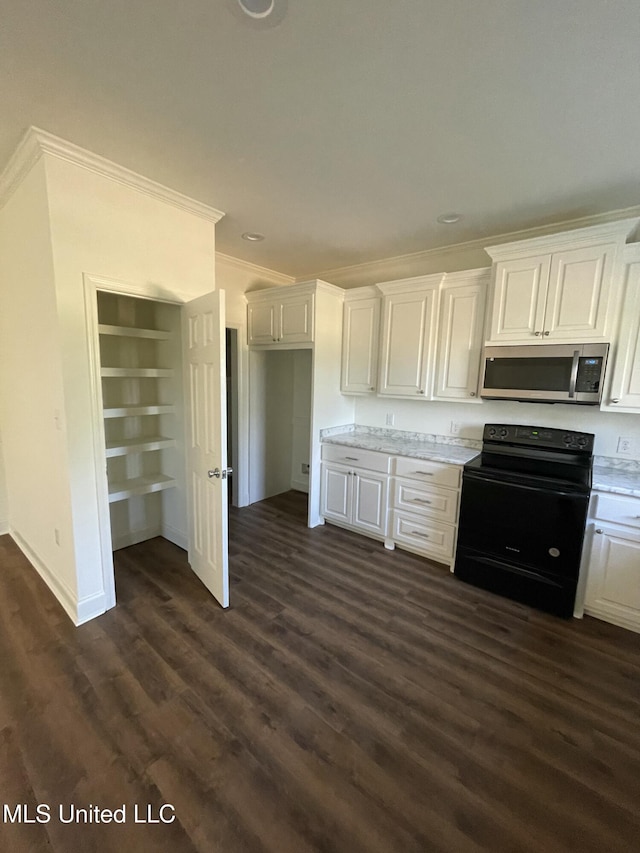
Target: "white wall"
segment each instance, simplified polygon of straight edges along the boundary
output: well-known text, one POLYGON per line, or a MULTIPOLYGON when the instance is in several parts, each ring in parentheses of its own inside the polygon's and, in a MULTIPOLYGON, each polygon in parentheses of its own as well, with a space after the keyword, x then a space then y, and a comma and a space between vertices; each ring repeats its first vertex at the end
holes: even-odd
POLYGON ((631 436, 636 438, 640 447, 640 415, 604 412, 589 406, 552 405, 493 401, 484 401, 479 404, 451 403, 371 397, 359 397, 356 401, 355 422, 362 425, 385 427, 387 412, 395 416, 395 429, 452 436, 451 421, 460 424, 460 438, 481 439, 484 424, 490 422, 554 427, 562 429, 584 430, 595 434, 595 454, 599 456, 617 457, 617 436, 631 436))
POLYGON ((8 506, 6 490, 6 480, 1 436, 0 434, 0 536, 9 532, 8 511, 8 506))
POLYGON ((39 160, 0 212, 0 277, 2 284, 0 299, 0 416, 9 505, 8 524, 11 533, 67 609, 73 609, 77 591, 68 470, 72 463, 67 454, 65 401, 63 390, 63 374, 49 220, 48 199, 44 161, 39 160))
POLYGON ((51 571, 53 582, 73 586, 70 616, 80 622, 104 610, 105 590, 101 569, 101 550, 92 428, 92 404, 83 277, 86 273, 130 283, 138 291, 155 298, 187 299, 211 291, 215 285, 214 222, 50 154, 44 154, 2 210, 0 224, 3 279, 2 427, 6 462, 11 525, 51 571), (60 530, 60 547, 54 543, 54 526, 60 530), (54 429, 55 412, 60 411, 59 430, 54 429))
POLYGON ((310 459, 311 402, 312 382, 312 350, 293 350, 292 354, 294 358, 293 368, 292 440, 290 456, 290 487, 307 493, 309 489, 309 480, 308 467, 310 459), (303 465, 307 465, 307 473, 303 473, 303 465))

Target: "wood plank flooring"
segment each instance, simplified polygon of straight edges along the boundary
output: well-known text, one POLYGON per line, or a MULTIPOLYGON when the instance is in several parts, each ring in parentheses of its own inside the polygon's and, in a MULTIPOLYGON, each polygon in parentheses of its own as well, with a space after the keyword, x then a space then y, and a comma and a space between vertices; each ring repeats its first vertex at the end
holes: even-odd
POLYGON ((640 850, 640 636, 592 619, 562 621, 462 584, 440 566, 334 527, 306 529, 304 495, 290 493, 230 514, 231 609, 221 611, 187 567, 184 552, 160 538, 117 552, 118 608, 76 630, 8 536, 0 540, 0 805, 26 804, 31 818, 38 802, 52 806, 50 823, 0 823, 0 851, 139 851, 225 853, 423 853, 430 851, 581 851, 587 853, 640 850), (61 824, 57 806, 126 808, 126 824, 61 824), (133 823, 133 805, 156 816, 164 802, 175 807, 176 821, 166 824, 133 823))

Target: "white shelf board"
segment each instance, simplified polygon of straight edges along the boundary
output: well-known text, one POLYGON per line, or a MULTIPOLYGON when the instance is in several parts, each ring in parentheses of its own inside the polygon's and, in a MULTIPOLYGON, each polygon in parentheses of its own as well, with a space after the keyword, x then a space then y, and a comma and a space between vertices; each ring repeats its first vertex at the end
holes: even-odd
POLYGON ((144 378, 148 377, 153 378, 169 378, 174 376, 174 369, 152 368, 132 368, 110 367, 101 367, 101 376, 104 378, 144 378))
POLYGON ((160 436, 145 436, 140 437, 107 442, 106 447, 106 458, 157 450, 176 446, 176 439, 160 436))
POLYGON ((98 328, 99 334, 126 337, 146 338, 160 340, 167 340, 172 337, 172 333, 167 331, 140 328, 105 324, 99 324, 98 328))
POLYGON ((109 502, 111 503, 126 499, 133 496, 142 495, 167 489, 175 486, 175 479, 161 474, 155 474, 132 479, 109 483, 109 502))
POLYGON ((103 410, 103 414, 104 418, 112 418, 151 415, 164 414, 171 414, 175 413, 175 406, 172 404, 158 404, 154 405, 131 405, 116 407, 108 407, 103 410))

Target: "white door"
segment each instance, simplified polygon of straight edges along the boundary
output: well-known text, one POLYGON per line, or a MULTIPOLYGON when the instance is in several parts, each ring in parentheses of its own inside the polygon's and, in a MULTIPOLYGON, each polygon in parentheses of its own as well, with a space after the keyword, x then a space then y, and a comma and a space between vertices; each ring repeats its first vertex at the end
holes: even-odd
POLYGON ((187 417, 186 451, 189 541, 188 556, 192 569, 222 606, 227 607, 229 603, 227 506, 227 466, 224 291, 214 291, 183 305, 183 341, 185 372, 185 402, 187 417))

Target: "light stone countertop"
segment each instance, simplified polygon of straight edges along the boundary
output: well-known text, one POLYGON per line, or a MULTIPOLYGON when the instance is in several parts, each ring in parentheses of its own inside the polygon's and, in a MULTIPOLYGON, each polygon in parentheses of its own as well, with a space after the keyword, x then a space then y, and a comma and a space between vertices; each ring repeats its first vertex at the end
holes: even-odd
POLYGON ((341 432, 330 430, 321 432, 321 439, 323 443, 353 448, 376 451, 389 454, 450 464, 463 465, 480 453, 480 442, 467 442, 471 444, 477 444, 477 447, 464 446, 461 441, 443 436, 369 427, 358 427, 348 426, 341 432))
MULTIPOLYGON (((481 442, 431 434, 415 433, 399 430, 351 425, 321 431, 321 439, 324 443, 353 448, 369 450, 401 456, 458 465, 463 465, 472 459, 480 452, 481 442)), ((640 497, 640 466, 637 462, 597 457, 593 469, 592 490, 640 497)))
POLYGON ((640 497, 640 470, 626 470, 622 468, 609 466, 594 465, 592 480, 592 490, 597 491, 640 497))

